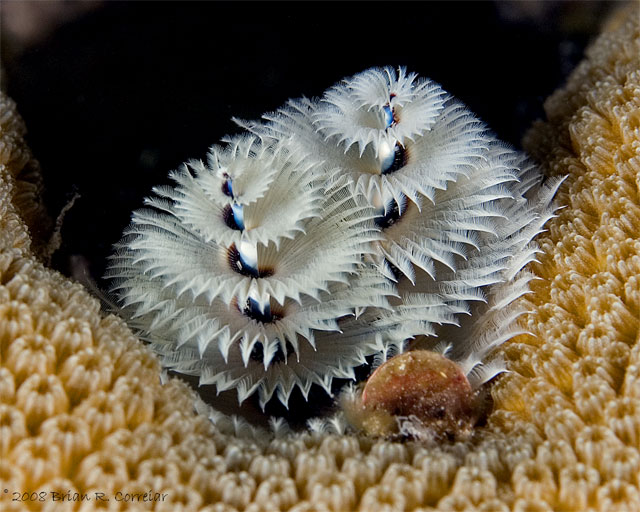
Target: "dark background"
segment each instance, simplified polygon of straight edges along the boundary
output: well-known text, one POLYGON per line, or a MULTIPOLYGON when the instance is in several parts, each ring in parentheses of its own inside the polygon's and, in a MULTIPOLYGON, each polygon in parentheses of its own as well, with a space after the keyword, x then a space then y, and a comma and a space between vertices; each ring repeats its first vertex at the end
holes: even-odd
MULTIPOLYGON (((517 146, 531 121, 543 116, 542 102, 560 84, 582 56, 585 45, 597 33, 600 20, 616 4, 608 2, 341 2, 317 3, 113 2, 105 4, 57 28, 39 41, 17 51, 3 29, 3 57, 9 95, 16 101, 29 130, 28 142, 43 168, 49 208, 54 216, 76 190, 81 196, 64 220, 62 244, 53 265, 68 274, 71 254, 85 255, 95 276, 102 275, 106 255, 151 187, 165 181, 168 172, 190 158, 204 158, 208 148, 226 134, 238 132, 230 116, 252 119, 281 106, 289 97, 316 96, 342 78, 376 65, 403 65, 440 83, 448 91, 461 99, 503 139, 517 146)), ((10 22, 11 12, 3 12, 3 26, 10 22)))
POLYGON ((25 1, 22 7, 5 0, 2 6, 2 50, 6 90, 16 102, 29 130, 28 142, 44 171, 47 206, 54 217, 76 191, 81 195, 64 220, 61 247, 52 264, 67 275, 73 273, 72 262, 85 262, 96 279, 104 272, 105 259, 135 210, 154 185, 167 182, 167 173, 189 158, 204 158, 208 148, 226 134, 238 132, 230 116, 252 119, 280 107, 289 97, 316 96, 337 81, 372 66, 400 65, 440 83, 444 89, 461 99, 493 129, 500 138, 517 146, 532 121, 543 116, 543 100, 564 81, 616 2, 328 2, 324 3, 178 2, 45 2, 46 7, 25 1), (54 5, 73 12, 61 16, 54 5))

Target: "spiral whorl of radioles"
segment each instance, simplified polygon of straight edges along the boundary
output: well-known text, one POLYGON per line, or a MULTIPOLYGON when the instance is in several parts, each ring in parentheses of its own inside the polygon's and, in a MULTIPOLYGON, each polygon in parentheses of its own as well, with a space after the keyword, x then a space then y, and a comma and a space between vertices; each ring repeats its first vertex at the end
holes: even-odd
MULTIPOLYGON (((480 333, 478 318, 503 309, 526 291, 528 279, 516 276, 538 251, 532 240, 553 212, 550 204, 559 180, 540 186, 542 175, 524 156, 492 137, 484 124, 436 83, 399 68, 374 68, 344 80, 327 90, 320 99, 295 99, 260 122, 237 122, 248 131, 211 148, 207 162, 193 161, 171 174, 175 185, 156 188, 145 209, 136 212, 108 272, 127 318, 172 370, 200 376, 200 384, 215 384, 218 390, 236 389, 240 401, 257 392, 262 406, 275 394, 285 405, 296 386, 305 397, 314 383, 330 392, 333 378, 354 378, 354 367, 406 350, 411 339, 422 336, 448 346, 469 372, 486 362, 493 348, 518 331, 511 326, 518 314, 505 315, 509 325, 491 323, 480 333), (456 327, 467 316, 464 331, 476 333, 479 342, 469 343, 456 327)), ((483 375, 490 376, 502 370, 498 363, 483 375)))
POLYGON ((370 68, 327 89, 322 98, 293 100, 276 112, 265 115, 262 123, 237 122, 251 131, 276 140, 293 139, 323 162, 324 170, 337 169, 353 181, 355 191, 363 193, 375 214, 374 222, 380 231, 380 240, 374 242, 374 252, 368 257, 386 277, 397 283, 399 298, 392 301, 392 310, 378 312, 371 321, 378 329, 381 351, 403 350, 406 340, 418 335, 434 336, 439 324, 457 324, 461 314, 471 313, 476 303, 486 301, 488 287, 511 279, 534 255, 537 249, 531 241, 551 214, 550 202, 559 181, 550 182, 540 193, 541 174, 523 155, 497 140, 467 108, 432 81, 409 74, 402 68, 370 68))
MULTIPOLYGON (((337 320, 369 306, 386 307, 386 298, 392 287, 363 260, 379 236, 373 220, 373 212, 361 195, 354 195, 348 179, 318 174, 316 161, 292 143, 266 143, 254 136, 240 136, 210 150, 207 163, 193 162, 171 175, 176 185, 154 188, 155 196, 146 199, 147 208, 136 212, 114 258, 108 275, 114 280, 113 290, 119 295, 130 316, 165 359, 167 365, 181 372, 201 374, 201 383, 215 383, 224 388, 235 365, 245 373, 259 365, 264 380, 268 368, 281 363, 292 369, 304 353, 324 351, 315 341, 316 332, 339 331, 337 320), (352 284, 357 285, 358 297, 353 296, 352 284)), ((339 369, 336 359, 345 353, 333 351, 328 356, 339 369)), ((251 390, 240 394, 241 401, 257 388, 254 384, 251 390)), ((263 403, 272 395, 262 388, 263 403)), ((365 357, 357 350, 350 350, 361 360, 365 357)), ((302 360, 307 367, 314 368, 314 363, 302 360)), ((301 380, 294 375, 288 379, 295 383, 301 380)))

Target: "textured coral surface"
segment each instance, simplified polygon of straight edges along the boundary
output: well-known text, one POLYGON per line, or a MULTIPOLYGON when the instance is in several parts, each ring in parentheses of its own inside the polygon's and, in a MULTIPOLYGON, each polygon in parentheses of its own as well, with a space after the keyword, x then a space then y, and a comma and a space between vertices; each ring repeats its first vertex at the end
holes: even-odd
POLYGON ((157 361, 116 317, 101 317, 98 302, 80 287, 45 267, 34 257, 27 225, 35 226, 24 196, 34 199, 27 182, 15 179, 29 162, 21 139, 22 129, 11 102, 2 100, 0 160, 0 485, 3 510, 80 510, 109 509, 298 511, 329 510, 572 510, 632 511, 640 509, 640 226, 640 37, 637 18, 600 37, 565 87, 545 104, 549 121, 536 126, 527 139, 528 150, 546 165, 549 175, 570 175, 561 188, 558 201, 566 206, 538 240, 544 250, 532 270, 540 277, 525 300, 531 313, 522 318, 532 335, 519 336, 503 349, 512 371, 493 388, 495 406, 487 424, 468 441, 434 447, 336 434, 291 434, 277 427, 271 437, 251 430, 245 424, 206 411, 185 384, 171 378, 163 385, 157 361), (53 502, 51 492, 105 492, 110 502, 53 502), (128 503, 116 501, 117 491, 144 493, 150 491, 166 494, 163 501, 128 503), (12 503, 13 491, 47 491, 43 502, 12 503))

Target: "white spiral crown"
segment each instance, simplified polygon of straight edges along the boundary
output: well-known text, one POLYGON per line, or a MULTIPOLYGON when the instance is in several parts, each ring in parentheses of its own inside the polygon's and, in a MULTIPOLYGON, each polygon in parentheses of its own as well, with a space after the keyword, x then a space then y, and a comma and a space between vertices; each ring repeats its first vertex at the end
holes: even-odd
POLYGON ((538 251, 532 240, 552 214, 551 201, 559 181, 540 186, 542 175, 524 157, 493 138, 479 120, 433 82, 400 69, 385 68, 365 71, 330 88, 320 100, 295 99, 260 123, 236 121, 252 134, 226 139, 226 147, 212 147, 207 164, 195 161, 172 175, 176 186, 153 189, 156 195, 146 200, 149 208, 136 212, 108 272, 126 314, 172 370, 200 376, 201 384, 215 384, 219 390, 236 389, 240 401, 258 391, 262 406, 275 394, 285 406, 295 386, 306 396, 313 383, 330 392, 333 378, 354 378, 353 368, 375 355, 378 362, 407 347, 407 341, 419 335, 449 346, 481 383, 504 369, 500 364, 484 365, 495 347, 516 333, 515 315, 503 315, 509 322, 492 323, 486 319, 527 291, 528 278, 518 274, 538 251), (470 344, 460 332, 461 316, 467 333, 474 332, 475 342, 470 344))

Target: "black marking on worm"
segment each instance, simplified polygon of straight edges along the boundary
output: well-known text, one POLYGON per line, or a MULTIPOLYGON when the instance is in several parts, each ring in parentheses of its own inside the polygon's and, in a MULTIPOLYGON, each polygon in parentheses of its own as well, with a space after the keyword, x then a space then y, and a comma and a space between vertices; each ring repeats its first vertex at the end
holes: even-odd
MULTIPOLYGON (((391 205, 386 208, 386 212, 374 218, 375 224, 381 229, 385 229, 389 227, 399 220, 402 216, 398 203, 393 199, 390 201, 391 205)), ((406 211, 408 202, 407 197, 403 195, 401 200, 402 206, 402 214, 406 211)))
MULTIPOLYGON (((259 363, 263 363, 264 359, 264 349, 262 343, 257 342, 254 346, 250 355, 250 359, 259 363)), ((276 351, 271 361, 271 364, 283 362, 287 359, 282 349, 280 344, 278 344, 276 351)), ((286 342, 286 348, 287 354, 295 354, 294 348, 288 340, 286 342)))
POLYGON ((231 183, 230 180, 226 180, 223 182, 222 189, 222 193, 227 196, 233 198, 232 189, 231 183))
POLYGON ((257 275, 252 269, 244 267, 241 260, 240 254, 235 244, 232 244, 227 251, 227 259, 230 266, 235 272, 248 277, 260 278, 264 278, 272 276, 274 272, 272 268, 258 268, 257 275))
POLYGON ((394 148, 394 158, 392 163, 389 168, 383 171, 382 174, 389 174, 398 170, 407 165, 408 161, 408 155, 407 151, 404 146, 397 142, 394 148))
POLYGON ((233 211, 231 205, 226 205, 223 210, 223 219, 226 225, 230 228, 234 230, 243 231, 236 223, 233 215, 233 211))

